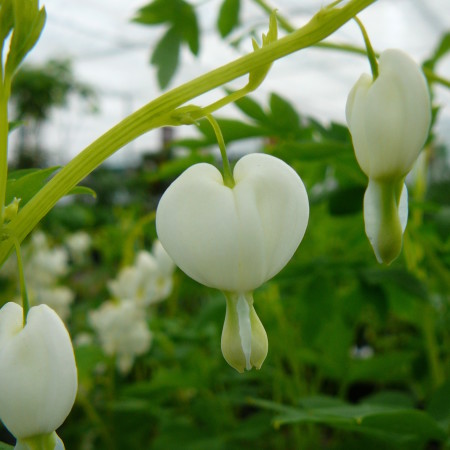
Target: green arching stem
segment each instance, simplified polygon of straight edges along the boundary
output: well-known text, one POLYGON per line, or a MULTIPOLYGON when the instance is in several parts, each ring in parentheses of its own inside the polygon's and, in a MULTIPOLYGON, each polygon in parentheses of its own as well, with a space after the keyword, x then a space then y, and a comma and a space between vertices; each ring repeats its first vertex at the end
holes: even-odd
POLYGON ((433 82, 438 83, 450 89, 450 80, 444 78, 436 74, 431 70, 429 68, 421 66, 424 74, 428 80, 429 82, 433 82))
POLYGON ((131 265, 133 262, 134 248, 134 244, 137 238, 141 233, 144 226, 154 221, 156 217, 156 211, 152 211, 139 219, 136 223, 131 231, 128 235, 124 245, 124 249, 122 263, 123 267, 131 265))
MULTIPOLYGON (((293 33, 238 59, 163 94, 126 118, 87 147, 71 161, 57 174, 19 211, 18 215, 7 225, 21 242, 25 237, 59 200, 106 159, 122 147, 144 133, 171 122, 171 116, 176 108, 213 89, 223 85, 256 69, 266 67, 274 61, 299 50, 310 46, 326 38, 362 10, 372 4, 376 0, 350 0, 344 7, 333 10, 326 9, 320 11, 304 26, 293 33)), ((0 264, 4 261, 13 245, 9 238, 0 244, 0 264)))
POLYGON ((212 115, 208 114, 205 117, 211 125, 215 133, 218 143, 222 159, 223 165, 223 177, 225 186, 232 188, 235 186, 235 182, 228 158, 225 144, 222 133, 220 127, 218 123, 212 115))
POLYGON ((375 81, 378 76, 378 65, 376 57, 368 35, 364 26, 360 20, 356 16, 353 18, 358 25, 362 33, 367 51, 367 55, 369 60, 373 78, 375 81))
POLYGON ((253 90, 245 86, 245 87, 236 91, 232 92, 226 96, 207 106, 201 109, 205 116, 209 115, 227 105, 240 99, 251 92, 253 90))
POLYGON ((19 276, 19 281, 22 300, 23 314, 23 325, 25 326, 27 317, 30 307, 26 286, 24 272, 23 267, 23 263, 21 255, 20 245, 17 239, 18 238, 12 237, 14 244, 15 248, 17 257, 17 261, 19 276))
MULTIPOLYGON (((368 54, 366 49, 348 44, 339 44, 327 42, 317 42, 313 47, 347 52, 365 56, 368 54)), ((437 83, 450 89, 450 80, 436 74, 434 71, 427 67, 422 67, 423 72, 430 83, 437 83)), ((295 29, 289 22, 288 20, 277 12, 276 14, 278 22, 284 30, 290 33, 294 31, 295 29)), ((263 10, 270 14, 274 9, 264 0, 254 0, 255 3, 262 7, 263 10)), ((375 57, 379 57, 379 53, 374 52, 375 57)))
POLYGON ((8 122, 8 101, 10 89, 9 80, 2 81, 0 89, 0 209, 0 226, 2 226, 4 222, 3 214, 5 205, 7 174, 8 168, 7 164, 8 144, 9 123, 8 122))

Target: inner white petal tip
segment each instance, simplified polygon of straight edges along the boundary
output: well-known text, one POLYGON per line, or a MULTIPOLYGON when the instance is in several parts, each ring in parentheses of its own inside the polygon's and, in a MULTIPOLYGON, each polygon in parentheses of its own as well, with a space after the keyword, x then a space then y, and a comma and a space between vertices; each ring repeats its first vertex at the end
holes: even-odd
POLYGON ((250 309, 248 303, 243 295, 240 295, 236 306, 236 310, 238 314, 239 329, 239 333, 241 342, 241 346, 245 357, 246 365, 246 370, 251 370, 252 367, 251 362, 251 348, 252 334, 250 316, 250 309))

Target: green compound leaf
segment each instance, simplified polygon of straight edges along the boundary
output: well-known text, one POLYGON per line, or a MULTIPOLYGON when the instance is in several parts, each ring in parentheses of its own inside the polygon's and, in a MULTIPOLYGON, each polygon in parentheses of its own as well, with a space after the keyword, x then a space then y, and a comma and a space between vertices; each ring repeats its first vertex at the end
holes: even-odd
MULTIPOLYGON (((6 63, 6 73, 11 77, 25 57, 27 53, 31 50, 38 40, 44 26, 46 19, 46 13, 44 8, 39 9, 38 0, 14 0, 14 27, 11 39, 10 49, 8 55, 6 63)), ((6 32, 5 29, 1 31, 6 32)))
POLYGON ((13 4, 12 0, 4 0, 1 2, 0 15, 0 43, 2 43, 11 31, 14 24, 13 4))
POLYGON ((199 30, 198 23, 194 8, 191 4, 183 0, 156 0, 138 10, 137 14, 131 21, 149 26, 166 23, 168 28, 154 50, 150 62, 158 68, 157 76, 159 85, 163 90, 167 86, 175 73, 178 66, 180 46, 183 43, 187 44, 192 54, 197 55, 199 51, 199 30))
POLYGON ((179 60, 179 54, 181 41, 181 37, 178 31, 175 27, 171 27, 158 43, 151 58, 151 63, 157 67, 157 76, 159 85, 162 89, 166 88, 176 71, 179 60))
POLYGON ((236 101, 235 104, 241 111, 249 117, 261 123, 267 124, 270 120, 267 116, 262 107, 254 100, 247 96, 236 101))
MULTIPOLYGON (((268 134, 267 130, 259 126, 255 126, 235 119, 218 119, 217 121, 221 129, 224 140, 227 143, 233 141, 269 135, 268 134)), ((199 129, 206 139, 205 143, 212 144, 217 141, 214 133, 207 121, 203 120, 199 122, 199 129)))
POLYGON ((93 197, 94 198, 98 197, 97 196, 96 192, 92 189, 88 187, 84 186, 76 186, 70 191, 69 191, 67 195, 89 195, 93 197))
POLYGON ((20 199, 20 207, 23 207, 44 185, 49 177, 61 168, 58 166, 42 169, 26 169, 14 171, 9 173, 7 182, 5 204, 8 205, 15 198, 20 199))
POLYGON ((358 405, 352 405, 339 402, 337 404, 332 398, 331 403, 322 399, 318 402, 303 399, 301 403, 302 409, 283 405, 274 402, 258 399, 251 399, 251 403, 262 408, 272 410, 278 413, 274 420, 274 426, 277 428, 283 425, 291 424, 312 423, 329 426, 329 427, 370 436, 386 442, 394 443, 401 448, 418 449, 430 440, 442 441, 446 440, 446 434, 435 420, 428 414, 422 411, 388 405, 363 403, 358 405))
POLYGON ((221 36, 225 37, 238 25, 239 19, 240 4, 240 0, 224 0, 221 6, 218 17, 217 26, 221 36))
MULTIPOLYGON (((7 205, 12 202, 14 198, 20 199, 19 208, 23 207, 46 183, 49 178, 58 170, 60 169, 60 166, 55 166, 44 169, 25 169, 14 171, 9 173, 7 183, 5 204, 7 205)), ((66 195, 85 194, 96 197, 96 192, 87 187, 81 186, 76 186, 66 195)))
POLYGON ((146 25, 152 25, 164 23, 172 20, 173 14, 173 9, 170 5, 174 3, 167 0, 156 0, 143 7, 138 10, 136 16, 131 20, 134 22, 146 25))
POLYGON ((188 45, 193 55, 198 55, 199 49, 199 31, 197 19, 195 12, 192 6, 185 2, 181 2, 179 9, 176 15, 176 20, 174 21, 174 25, 180 33, 183 41, 188 45))
POLYGON ((271 119, 273 127, 280 130, 290 130, 290 131, 298 129, 300 119, 298 114, 295 109, 288 101, 284 99, 280 96, 272 92, 270 99, 271 119))

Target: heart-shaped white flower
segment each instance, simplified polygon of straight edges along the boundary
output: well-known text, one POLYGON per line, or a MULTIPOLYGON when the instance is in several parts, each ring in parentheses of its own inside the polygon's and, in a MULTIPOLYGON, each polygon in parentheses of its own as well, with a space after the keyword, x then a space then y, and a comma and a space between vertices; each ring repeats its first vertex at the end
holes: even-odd
POLYGON ((308 221, 309 209, 306 191, 302 181, 295 171, 280 159, 264 154, 250 154, 240 159, 234 169, 235 186, 231 188, 224 185, 222 176, 218 169, 207 163, 196 164, 185 171, 165 192, 158 206, 156 221, 158 236, 165 249, 181 270, 197 281, 207 286, 231 292, 248 292, 254 290, 279 272, 292 257, 303 237, 308 221))
POLYGON ((63 422, 72 408, 77 390, 77 370, 71 340, 63 322, 57 314, 46 305, 35 306, 29 310, 25 326, 23 326, 23 308, 15 303, 9 302, 0 309, 0 418, 13 435, 21 442, 34 440, 57 443, 58 439, 54 432, 63 422))
MULTIPOLYGON (((202 163, 190 167, 169 187, 162 197, 157 209, 156 224, 159 239, 169 255, 186 274, 204 285, 235 294, 246 301, 249 306, 244 308, 239 300, 226 302, 228 306, 232 305, 240 311, 240 333, 245 360, 238 370, 260 365, 264 359, 258 358, 261 362, 251 362, 251 323, 256 328, 258 320, 243 320, 243 315, 252 318, 254 312, 251 292, 278 273, 290 260, 304 236, 309 216, 308 198, 302 180, 292 168, 278 158, 264 154, 250 154, 240 159, 233 170, 235 186, 231 188, 225 185, 221 174, 213 165, 202 163)), ((229 330, 224 330, 224 335, 230 336, 229 330)), ((237 322, 228 320, 225 324, 237 322)))

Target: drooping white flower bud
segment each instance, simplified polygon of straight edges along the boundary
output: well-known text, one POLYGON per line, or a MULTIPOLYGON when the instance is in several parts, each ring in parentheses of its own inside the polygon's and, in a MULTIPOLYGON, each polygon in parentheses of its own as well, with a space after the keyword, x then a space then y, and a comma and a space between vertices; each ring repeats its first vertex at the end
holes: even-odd
POLYGON ((34 440, 58 443, 58 438, 54 432, 64 421, 72 408, 77 393, 77 370, 71 340, 63 322, 55 312, 46 305, 33 306, 28 313, 26 325, 23 327, 23 311, 21 306, 11 302, 3 306, 0 311, 0 418, 13 435, 19 440, 18 448, 34 440))
POLYGON ((288 262, 301 242, 308 222, 309 208, 306 190, 300 178, 292 168, 277 158, 264 154, 249 154, 238 160, 233 172, 235 184, 232 188, 225 185, 221 174, 213 165, 202 163, 190 167, 169 187, 161 199, 157 209, 156 224, 159 239, 169 255, 186 274, 202 284, 227 292, 227 313, 222 340, 222 350, 228 362, 239 371, 261 365, 267 353, 267 341, 259 347, 265 349, 258 357, 256 363, 251 353, 257 347, 253 335, 258 327, 258 336, 266 335, 249 299, 252 291, 277 274, 288 262), (238 355, 239 364, 233 364, 236 344, 230 336, 237 333, 245 362, 238 355), (227 327, 234 323, 232 333, 227 327), (240 310, 230 311, 231 306, 240 310), (239 303, 242 298, 248 300, 239 303))
POLYGON ((407 195, 404 179, 416 160, 426 140, 431 122, 431 105, 428 87, 420 67, 407 55, 401 51, 392 49, 382 53, 379 60, 379 75, 374 81, 370 75, 363 74, 352 89, 348 97, 346 108, 346 118, 351 133, 356 157, 361 168, 370 179, 364 202, 365 229, 379 262, 389 263, 399 255, 402 243, 402 235, 407 221, 407 195))

